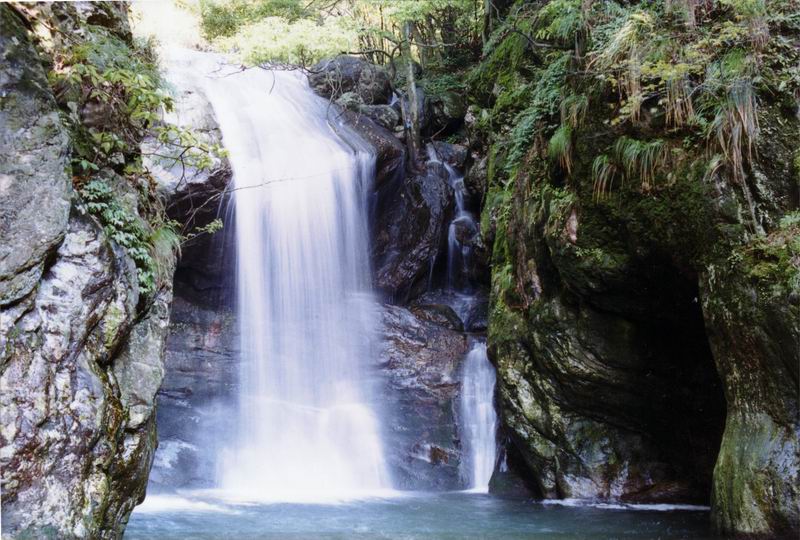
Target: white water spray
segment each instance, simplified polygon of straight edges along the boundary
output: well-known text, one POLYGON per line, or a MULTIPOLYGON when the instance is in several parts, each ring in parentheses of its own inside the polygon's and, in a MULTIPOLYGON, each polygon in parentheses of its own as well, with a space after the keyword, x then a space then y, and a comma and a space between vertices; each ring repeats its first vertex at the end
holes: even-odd
POLYGON ((304 77, 297 73, 251 69, 242 72, 220 64, 218 57, 187 52, 194 58, 194 67, 208 74, 203 88, 215 111, 234 173, 237 259, 238 312, 241 326, 242 350, 238 434, 222 457, 219 470, 219 486, 234 497, 276 501, 313 501, 359 497, 390 487, 375 411, 371 403, 368 367, 372 331, 368 322, 371 302, 366 213, 366 188, 373 176, 375 159, 367 145, 351 132, 344 140, 330 127, 328 103, 312 94, 304 77))

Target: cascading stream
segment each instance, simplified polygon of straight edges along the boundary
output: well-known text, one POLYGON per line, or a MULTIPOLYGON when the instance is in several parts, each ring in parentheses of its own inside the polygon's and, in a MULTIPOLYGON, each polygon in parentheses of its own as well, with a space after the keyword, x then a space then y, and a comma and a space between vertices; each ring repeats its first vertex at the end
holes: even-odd
POLYGON ((232 496, 258 500, 309 501, 358 497, 391 487, 382 449, 378 417, 371 399, 369 369, 372 306, 366 214, 366 187, 373 177, 375 160, 368 146, 352 133, 342 138, 330 127, 327 102, 312 94, 304 77, 297 73, 254 69, 243 71, 223 65, 218 57, 187 52, 195 69, 207 74, 203 87, 218 119, 233 170, 237 262, 238 314, 240 319, 242 355, 237 437, 220 458, 218 485, 232 496))
MULTIPOLYGON (((497 418, 493 401, 495 381, 495 371, 488 358, 485 340, 476 341, 464 361, 461 384, 460 425, 465 452, 461 467, 461 474, 467 480, 470 490, 477 492, 487 492, 496 457, 496 440, 497 418)), ((472 252, 471 242, 478 234, 478 226, 474 216, 466 208, 465 199, 467 195, 463 177, 450 165, 440 159, 433 145, 427 147, 429 161, 440 163, 447 170, 449 183, 455 195, 456 213, 448 228, 447 277, 447 287, 452 307, 462 320, 466 319, 476 300, 469 282, 469 274, 472 252)))

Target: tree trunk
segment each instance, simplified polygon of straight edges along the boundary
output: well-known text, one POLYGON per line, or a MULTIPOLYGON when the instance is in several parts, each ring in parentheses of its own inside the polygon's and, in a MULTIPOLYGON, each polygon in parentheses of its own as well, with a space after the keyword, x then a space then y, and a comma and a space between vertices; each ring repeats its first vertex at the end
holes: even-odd
POLYGON ((418 165, 418 160, 420 153, 421 141, 419 111, 416 84, 414 70, 414 63, 411 52, 412 22, 406 21, 403 26, 403 54, 405 58, 407 71, 406 100, 401 101, 409 164, 412 169, 416 169, 418 165))

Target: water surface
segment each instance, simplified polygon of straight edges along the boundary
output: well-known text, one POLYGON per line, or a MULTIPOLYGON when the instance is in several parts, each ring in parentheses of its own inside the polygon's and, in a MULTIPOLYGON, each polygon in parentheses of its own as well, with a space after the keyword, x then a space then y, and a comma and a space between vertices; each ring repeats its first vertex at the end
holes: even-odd
POLYGON ((302 539, 389 539, 393 540, 528 539, 713 539, 709 532, 707 510, 664 511, 663 507, 577 506, 566 504, 544 504, 527 500, 506 500, 484 494, 467 493, 415 494, 334 504, 247 504, 226 502, 213 496, 192 494, 185 498, 169 496, 151 496, 132 514, 125 539, 198 540, 239 539, 243 540, 302 539))

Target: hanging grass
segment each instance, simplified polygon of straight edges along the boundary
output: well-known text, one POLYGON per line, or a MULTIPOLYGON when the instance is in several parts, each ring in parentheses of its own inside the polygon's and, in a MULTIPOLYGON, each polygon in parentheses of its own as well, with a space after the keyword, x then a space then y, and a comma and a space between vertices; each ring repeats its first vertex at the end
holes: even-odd
POLYGON ((548 147, 548 152, 550 159, 557 162, 568 175, 572 172, 572 128, 568 125, 562 124, 555 132, 551 138, 548 147))
POLYGON ((647 142, 624 136, 618 139, 614 146, 614 151, 617 162, 621 164, 626 176, 631 178, 638 177, 641 182, 642 189, 646 191, 654 187, 656 172, 664 164, 666 157, 666 146, 663 140, 659 139, 647 142))
POLYGON ((574 129, 580 126, 584 119, 588 106, 588 97, 584 94, 570 94, 561 102, 561 123, 569 126, 574 129))
POLYGON ((607 155, 603 154, 596 157, 593 163, 592 169, 593 185, 593 196, 596 201, 606 197, 610 191, 614 180, 618 173, 616 165, 612 161, 607 155))

